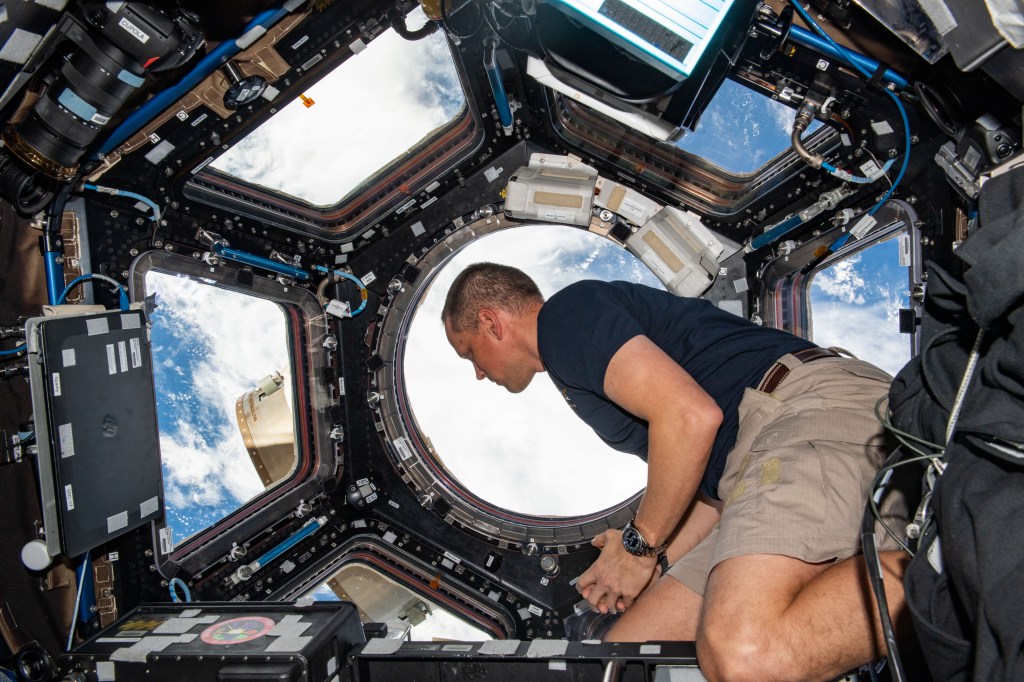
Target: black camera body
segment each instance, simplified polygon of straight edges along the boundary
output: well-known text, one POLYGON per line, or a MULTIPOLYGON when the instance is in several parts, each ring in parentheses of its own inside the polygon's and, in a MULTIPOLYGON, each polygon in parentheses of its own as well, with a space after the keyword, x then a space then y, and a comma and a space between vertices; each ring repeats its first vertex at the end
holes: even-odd
POLYGON ((137 2, 91 2, 83 5, 80 16, 65 14, 51 37, 53 51, 65 45, 69 48, 60 53, 60 60, 42 75, 42 94, 22 120, 3 131, 3 140, 12 158, 0 159, 3 176, 0 180, 0 192, 23 213, 35 212, 47 200, 49 192, 40 192, 37 175, 42 174, 60 182, 67 182, 77 173, 79 161, 102 129, 121 108, 133 92, 145 83, 145 73, 171 69, 188 61, 204 42, 203 34, 194 26, 196 18, 181 11, 173 17, 153 6, 137 2))

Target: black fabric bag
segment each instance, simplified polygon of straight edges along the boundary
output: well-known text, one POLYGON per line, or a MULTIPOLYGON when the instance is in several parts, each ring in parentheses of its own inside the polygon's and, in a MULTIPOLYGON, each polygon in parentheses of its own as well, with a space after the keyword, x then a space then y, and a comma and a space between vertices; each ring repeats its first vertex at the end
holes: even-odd
POLYGON ((935 522, 925 535, 905 577, 907 603, 932 676, 938 680, 1024 680, 1024 167, 985 183, 980 199, 979 228, 955 254, 965 267, 962 278, 930 265, 921 353, 897 375, 889 396, 895 426, 938 444, 944 443, 947 422, 979 330, 984 334, 977 366, 965 395, 956 429, 944 457, 947 468, 935 485, 932 502, 935 522))

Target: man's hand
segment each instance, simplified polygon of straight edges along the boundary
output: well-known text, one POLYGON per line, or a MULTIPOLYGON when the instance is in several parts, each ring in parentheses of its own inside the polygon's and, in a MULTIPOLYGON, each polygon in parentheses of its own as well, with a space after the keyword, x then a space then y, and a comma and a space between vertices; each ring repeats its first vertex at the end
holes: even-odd
POLYGON ((610 611, 621 611, 631 606, 637 596, 649 586, 656 577, 657 557, 638 557, 627 552, 621 541, 621 530, 610 530, 595 537, 592 544, 602 550, 598 560, 580 576, 576 586, 581 595, 590 603, 591 607, 604 614, 610 611))

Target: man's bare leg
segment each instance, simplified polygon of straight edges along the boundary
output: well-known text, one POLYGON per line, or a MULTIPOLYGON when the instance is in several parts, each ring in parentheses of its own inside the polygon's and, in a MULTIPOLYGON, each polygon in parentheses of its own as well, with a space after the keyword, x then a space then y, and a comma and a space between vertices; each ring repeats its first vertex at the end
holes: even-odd
MULTIPOLYGON (((776 555, 753 555, 731 558, 716 565, 710 576, 697 638, 698 657, 704 674, 711 680, 800 680, 829 679, 884 655, 885 645, 875 603, 867 578, 863 557, 856 556, 836 564, 809 564, 793 558, 776 555)), ((889 612, 893 615, 902 611, 904 604, 902 577, 908 558, 901 551, 881 554, 889 612)))
POLYGON ((638 642, 666 640, 673 641, 691 641, 695 639, 703 598, 671 576, 661 578, 641 595, 634 604, 623 613, 604 637, 604 641, 638 642))

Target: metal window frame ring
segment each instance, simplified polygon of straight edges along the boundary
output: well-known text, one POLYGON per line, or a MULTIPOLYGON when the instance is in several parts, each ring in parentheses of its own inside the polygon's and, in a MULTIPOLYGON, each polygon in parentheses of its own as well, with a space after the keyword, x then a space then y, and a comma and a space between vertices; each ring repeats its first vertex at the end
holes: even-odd
MULTIPOLYGON (((613 528, 620 528, 634 517, 644 490, 611 507, 582 516, 546 517, 522 514, 498 507, 480 498, 464 487, 446 469, 418 430, 404 387, 402 364, 408 331, 417 309, 439 272, 457 252, 475 240, 498 231, 538 223, 510 219, 499 211, 492 213, 488 210, 476 212, 488 214, 467 223, 460 221, 420 257, 410 256, 407 263, 420 272, 412 284, 399 276, 389 284, 389 302, 378 312, 375 354, 379 361, 373 362, 368 400, 373 409, 375 424, 393 466, 410 487, 422 506, 440 515, 445 521, 506 548, 518 548, 527 553, 547 551, 567 552, 588 544, 596 535, 613 528)), ((595 215, 586 229, 625 248, 621 242, 609 235, 613 223, 595 215)))

